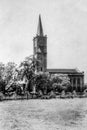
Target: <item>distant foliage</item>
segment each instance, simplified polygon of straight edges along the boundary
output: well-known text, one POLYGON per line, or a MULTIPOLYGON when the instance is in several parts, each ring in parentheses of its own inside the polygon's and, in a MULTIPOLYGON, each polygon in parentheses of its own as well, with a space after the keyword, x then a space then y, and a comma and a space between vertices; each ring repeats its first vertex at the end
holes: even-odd
POLYGON ((63 74, 53 74, 52 76, 51 74, 51 79, 53 91, 54 89, 56 91, 57 90, 58 91, 67 90, 70 85, 70 80, 68 76, 69 75, 63 74))
POLYGON ((57 92, 68 91, 70 86, 70 80, 68 76, 69 75, 63 74, 53 74, 51 75, 47 72, 40 72, 36 73, 35 70, 35 65, 39 63, 41 63, 40 62, 36 60, 34 56, 30 56, 23 59, 25 60, 21 62, 19 66, 18 66, 13 62, 9 62, 5 65, 2 63, 0 63, 0 92, 1 92, 6 95, 10 95, 9 96, 15 93, 17 95, 26 95, 26 93, 30 93, 33 94, 33 92, 36 93, 38 93, 39 96, 48 94, 49 95, 50 93, 50 97, 55 97, 55 93, 57 92))
POLYGON ((51 83, 50 82, 50 77, 49 73, 43 72, 45 73, 42 72, 40 72, 36 74, 35 82, 37 90, 37 91, 41 90, 44 94, 47 94, 47 92, 50 88, 51 83))

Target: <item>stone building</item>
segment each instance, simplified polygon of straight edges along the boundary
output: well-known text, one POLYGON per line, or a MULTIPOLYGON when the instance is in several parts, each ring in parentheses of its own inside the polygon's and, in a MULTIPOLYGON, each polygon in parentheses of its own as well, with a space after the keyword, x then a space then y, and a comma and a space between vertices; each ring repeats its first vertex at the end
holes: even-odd
POLYGON ((47 66, 47 37, 48 36, 44 35, 43 30, 41 19, 41 17, 39 14, 39 20, 38 24, 37 33, 35 37, 33 39, 33 51, 34 55, 36 58, 36 59, 40 61, 35 67, 35 69, 38 73, 40 71, 45 72, 49 72, 51 74, 57 74, 55 73, 62 74, 68 74, 68 75, 70 79, 71 84, 73 88, 73 89, 78 91, 82 90, 82 88, 84 84, 84 72, 80 72, 79 70, 75 69, 48 69, 47 66))

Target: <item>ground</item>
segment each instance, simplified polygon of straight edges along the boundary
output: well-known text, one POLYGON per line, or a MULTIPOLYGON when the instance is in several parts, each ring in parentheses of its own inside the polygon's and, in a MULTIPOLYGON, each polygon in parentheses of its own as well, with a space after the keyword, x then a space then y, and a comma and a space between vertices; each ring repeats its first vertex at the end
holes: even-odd
POLYGON ((10 101, 6 101, 0 102, 0 130, 86 130, 87 128, 87 123, 86 125, 87 119, 87 100, 86 98, 82 99, 78 99, 76 98, 74 99, 58 99, 42 100, 38 99, 34 100, 33 99, 29 100, 24 100, 10 101))

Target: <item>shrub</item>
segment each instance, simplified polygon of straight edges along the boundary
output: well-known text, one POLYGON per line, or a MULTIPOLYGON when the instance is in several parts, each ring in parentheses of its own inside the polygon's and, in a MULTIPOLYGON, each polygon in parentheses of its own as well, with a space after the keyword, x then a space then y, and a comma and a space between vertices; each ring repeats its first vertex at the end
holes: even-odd
POLYGON ((1 102, 4 98, 3 92, 2 94, 0 91, 0 100, 1 102))
POLYGON ((64 89, 61 93, 60 98, 66 98, 66 97, 64 89))
POLYGON ((54 91, 51 91, 49 94, 50 98, 56 98, 56 93, 55 95, 54 91))
POLYGON ((40 89, 38 92, 38 97, 42 97, 43 95, 42 91, 40 89))
POLYGON ((73 96, 73 97, 77 97, 77 94, 75 90, 72 92, 73 96))

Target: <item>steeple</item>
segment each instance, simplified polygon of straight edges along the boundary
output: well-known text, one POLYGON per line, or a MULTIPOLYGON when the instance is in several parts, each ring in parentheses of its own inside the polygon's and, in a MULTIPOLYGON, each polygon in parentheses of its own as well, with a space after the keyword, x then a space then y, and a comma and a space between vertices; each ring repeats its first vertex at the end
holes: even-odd
POLYGON ((43 29, 41 20, 41 16, 39 14, 39 19, 38 23, 37 34, 39 36, 43 36, 43 29))
POLYGON ((35 65, 35 71, 38 72, 40 71, 45 72, 47 69, 47 36, 43 34, 43 29, 41 20, 41 16, 39 14, 39 20, 38 24, 37 33, 36 35, 33 39, 33 55, 36 56, 37 61, 41 61, 39 62, 37 62, 39 63, 35 65))

